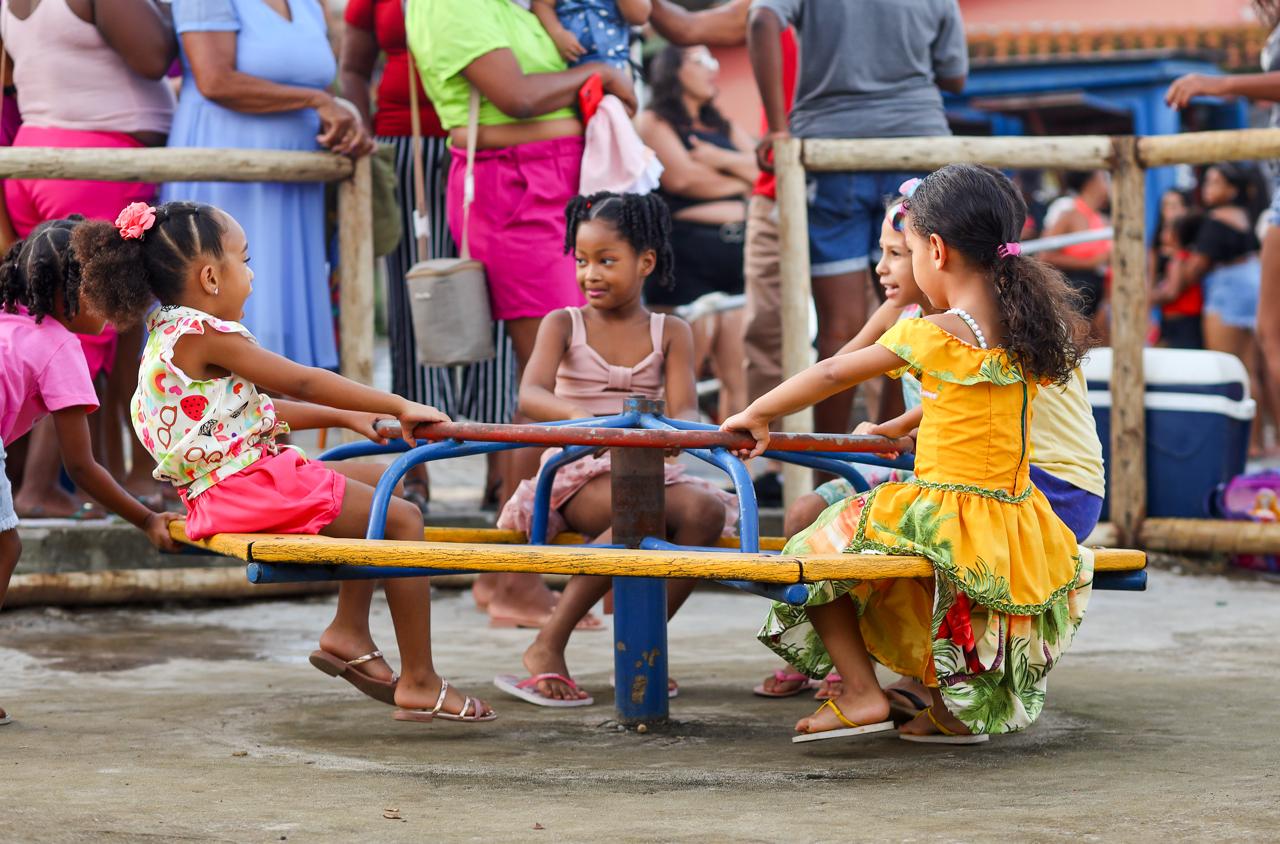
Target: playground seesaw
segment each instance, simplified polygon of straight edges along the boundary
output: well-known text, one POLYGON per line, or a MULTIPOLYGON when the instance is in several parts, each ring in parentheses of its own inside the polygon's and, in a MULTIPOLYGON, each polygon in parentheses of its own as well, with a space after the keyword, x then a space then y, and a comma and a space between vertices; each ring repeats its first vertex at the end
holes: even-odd
MULTIPOLYGON (((667 718, 666 578, 711 579, 764 597, 795 604, 804 603, 808 583, 830 579, 873 579, 932 576, 932 566, 921 557, 868 554, 783 555, 783 539, 760 538, 757 502, 746 466, 732 452, 750 446, 750 439, 707 426, 662 417, 662 403, 633 397, 618 416, 540 425, 493 425, 454 423, 421 426, 414 433, 420 445, 357 443, 340 446, 321 456, 329 460, 402 452, 385 470, 377 488, 365 540, 305 535, 223 534, 192 543, 175 522, 174 538, 205 550, 244 561, 251 583, 390 578, 478 572, 534 572, 544 574, 589 574, 614 577, 616 706, 621 723, 648 723, 667 718), (563 452, 548 463, 538 486, 530 536, 503 530, 427 528, 422 543, 383 540, 388 502, 398 481, 414 466, 429 461, 534 446, 562 446, 563 452), (679 448, 729 474, 739 498, 738 536, 715 547, 682 547, 664 540, 663 450, 679 448), (612 448, 613 545, 589 544, 577 535, 546 536, 553 472, 602 448, 612 448)), ((910 458, 887 460, 876 453, 899 451, 900 444, 878 436, 782 434, 774 436, 768 457, 842 475, 859 490, 868 489, 857 464, 910 468, 910 458)), ((1139 551, 1095 548, 1095 589, 1145 590, 1145 555, 1139 551)))

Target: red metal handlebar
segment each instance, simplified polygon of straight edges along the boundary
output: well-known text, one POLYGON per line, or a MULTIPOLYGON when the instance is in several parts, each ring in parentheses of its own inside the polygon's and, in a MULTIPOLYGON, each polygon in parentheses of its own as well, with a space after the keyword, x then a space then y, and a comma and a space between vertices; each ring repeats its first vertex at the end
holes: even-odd
MULTIPOLYGON (((453 439, 472 441, 557 446, 583 445, 596 447, 677 448, 710 448, 721 447, 734 451, 751 449, 755 443, 749 435, 715 430, 679 431, 591 427, 486 424, 463 422, 420 424, 415 431, 416 438, 435 441, 453 439)), ((908 438, 894 440, 879 436, 794 433, 774 433, 770 439, 769 450, 792 452, 820 452, 835 453, 852 452, 873 453, 910 451, 913 445, 908 438)), ((379 430, 389 437, 398 436, 398 425, 393 421, 379 423, 379 430)))

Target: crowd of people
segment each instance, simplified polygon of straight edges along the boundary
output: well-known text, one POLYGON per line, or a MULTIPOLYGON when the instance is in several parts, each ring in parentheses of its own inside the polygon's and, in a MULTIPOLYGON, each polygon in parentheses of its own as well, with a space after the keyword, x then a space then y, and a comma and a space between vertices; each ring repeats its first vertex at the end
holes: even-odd
MULTIPOLYGON (((329 151, 358 158, 386 148, 397 186, 399 245, 385 257, 393 390, 384 392, 337 377, 323 185, 7 180, 0 224, 0 342, 6 361, 0 396, 0 467, 14 476, 14 495, 0 472, 0 599, 18 558, 17 518, 99 514, 59 485, 59 453, 77 487, 169 548, 170 509, 185 510, 187 536, 265 532, 363 536, 378 467, 321 464, 284 445, 289 430, 346 428, 382 442, 376 420, 395 416, 403 428, 460 415, 486 422, 567 420, 617 412, 629 393, 664 398, 671 417, 698 417, 697 378, 719 378, 718 422, 753 436, 762 455, 774 419, 812 405, 818 431, 849 431, 856 384, 902 378, 858 430, 898 438, 917 453, 915 477, 888 476, 868 495, 830 483, 788 513, 789 551, 921 553, 935 564, 934 580, 815 583, 805 608, 774 606, 759 636, 786 664, 755 690, 768 698, 799 694, 821 679, 822 708, 796 728, 813 739, 894 729, 910 740, 969 743, 1030 725, 1043 708, 1046 676, 1070 643, 1088 602, 1093 558, 1079 543, 1098 521, 1104 489, 1101 455, 1079 365, 1092 331, 1105 331, 1109 245, 1103 238, 1029 259, 1019 243, 1033 229, 1050 236, 1104 228, 1110 185, 1104 172, 1064 175, 1064 194, 1039 221, 1029 218, 1026 191, 992 168, 953 165, 934 172, 825 172, 809 178, 809 237, 819 364, 784 382, 781 368, 780 257, 771 147, 778 138, 948 136, 942 92, 963 90, 969 64, 957 0, 818 5, 817 0, 734 0, 698 14, 662 0, 348 0, 336 52, 320 0, 171 0, 3 0, 0 30, 19 109, 13 145, 49 147, 226 147, 329 151), (485 269, 497 357, 456 370, 420 364, 405 277, 418 261, 457 256, 459 246, 485 269), (581 93, 592 85, 618 101, 663 166, 658 192, 579 194, 586 130, 581 93), (747 44, 762 104, 759 138, 720 111, 713 45, 747 44), (685 322, 673 312, 707 295, 745 293, 746 306, 685 322), (632 34, 644 26, 665 38, 640 83, 632 34), (904 678, 882 691, 870 655, 904 678)), ((1197 193, 1165 197, 1151 293, 1164 344, 1227 350, 1249 365, 1259 396, 1272 390, 1257 341, 1260 277, 1257 185, 1250 170, 1224 163, 1207 169, 1197 193)), ((403 669, 393 673, 368 630, 372 583, 346 581, 311 663, 395 708, 399 721, 492 721, 493 708, 450 687, 432 665, 426 580, 396 579, 386 584, 403 669)), ((499 689, 538 706, 589 705, 564 659, 572 632, 604 626, 591 612, 609 582, 578 576, 557 596, 533 573, 481 576, 473 595, 495 624, 540 629, 523 660, 529 675, 498 677, 499 689)), ((678 544, 708 546, 736 524, 736 498, 668 464, 668 536, 678 544)), ((555 524, 607 540, 611 511, 608 456, 589 457, 558 474, 552 496, 555 524)), ((527 530, 541 455, 526 448, 492 462, 485 486, 502 526, 527 530)), ((429 489, 425 473, 409 476, 389 512, 387 538, 420 539, 429 489)), ((668 611, 676 612, 694 584, 672 584, 668 611)))

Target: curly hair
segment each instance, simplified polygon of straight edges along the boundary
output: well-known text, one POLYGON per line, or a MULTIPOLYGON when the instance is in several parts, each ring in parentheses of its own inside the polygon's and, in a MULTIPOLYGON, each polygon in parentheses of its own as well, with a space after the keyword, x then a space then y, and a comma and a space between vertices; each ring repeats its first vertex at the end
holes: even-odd
POLYGON ((1023 256, 1000 256, 1001 245, 1018 241, 1028 212, 1021 194, 1007 177, 991 167, 954 163, 932 173, 923 180, 909 201, 909 224, 922 238, 937 234, 949 248, 961 254, 991 277, 1006 335, 1005 349, 1029 379, 1064 384, 1078 366, 1087 348, 1088 327, 1080 311, 1079 294, 1072 289, 1061 272, 1036 259, 1023 256))
MULTIPOLYGON (((651 60, 649 72, 650 83, 653 96, 649 109, 670 125, 684 143, 692 131, 695 116, 690 114, 684 100, 684 89, 678 78, 687 48, 668 44, 651 60)), ((697 120, 714 131, 728 135, 731 131, 730 124, 711 100, 702 105, 697 115, 697 120)))
POLYGON ((1269 28, 1273 28, 1280 24, 1280 0, 1253 0, 1252 5, 1257 15, 1263 24, 1269 28))
POLYGON ((601 192, 588 196, 577 196, 570 200, 566 209, 565 253, 570 255, 576 250, 577 234, 580 223, 589 220, 602 220, 609 223, 639 253, 652 249, 657 257, 651 277, 662 286, 669 288, 674 286, 674 257, 670 241, 671 225, 670 213, 665 202, 654 194, 618 194, 610 192, 601 192))
POLYGON ((223 255, 222 238, 225 229, 221 219, 222 212, 210 205, 184 201, 174 201, 156 207, 156 224, 140 239, 123 239, 112 223, 95 221, 81 224, 72 236, 72 246, 87 285, 86 292, 96 309, 114 323, 127 324, 138 321, 156 300, 171 305, 181 294, 185 286, 188 267, 197 256, 204 255, 217 260, 223 255))
POLYGON ((42 222, 24 239, 12 245, 0 263, 0 309, 14 314, 21 305, 39 324, 45 316, 56 315, 56 302, 61 297, 67 318, 74 317, 79 311, 82 278, 81 267, 71 250, 72 233, 86 219, 80 215, 42 222))

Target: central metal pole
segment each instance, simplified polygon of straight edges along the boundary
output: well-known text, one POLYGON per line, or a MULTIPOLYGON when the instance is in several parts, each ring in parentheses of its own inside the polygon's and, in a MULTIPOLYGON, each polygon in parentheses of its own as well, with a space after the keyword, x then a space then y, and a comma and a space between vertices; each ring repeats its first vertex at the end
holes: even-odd
MULTIPOLYGON (((628 725, 659 722, 668 719, 668 690, 666 582, 664 578, 615 577, 613 582, 615 625, 615 700, 619 722, 628 725)), ((656 448, 613 448, 611 477, 613 542, 636 549, 646 537, 665 538, 664 451, 656 448)), ((631 396, 625 403, 625 411, 661 415, 664 409, 664 402, 631 396)))

